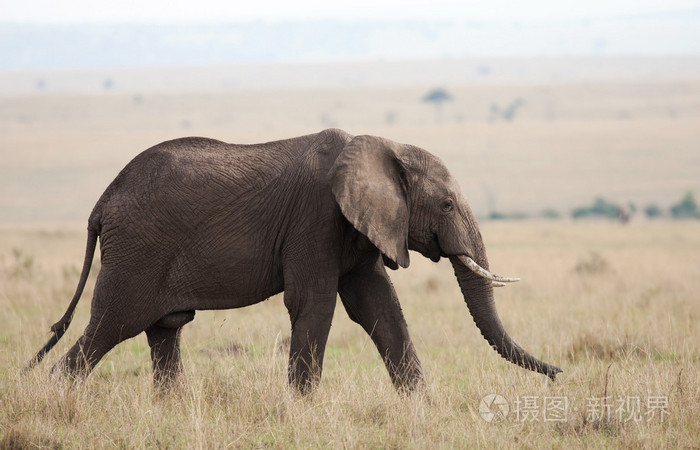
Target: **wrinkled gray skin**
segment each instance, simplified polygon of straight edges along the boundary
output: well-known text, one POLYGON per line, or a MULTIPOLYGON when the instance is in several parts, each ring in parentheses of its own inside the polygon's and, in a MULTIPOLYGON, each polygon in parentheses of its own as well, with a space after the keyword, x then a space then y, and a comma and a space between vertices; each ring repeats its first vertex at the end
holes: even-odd
POLYGON ((531 356, 512 341, 501 324, 494 305, 492 284, 464 267, 455 255, 466 255, 488 270, 486 253, 476 221, 454 178, 438 158, 419 148, 371 136, 353 136, 333 128, 317 134, 257 145, 234 145, 203 138, 186 138, 162 143, 133 158, 102 195, 89 218, 86 257, 78 289, 64 317, 52 327, 53 337, 29 364, 37 364, 66 330, 87 278, 98 236, 101 244, 101 269, 95 285, 89 325, 57 366, 72 375, 86 375, 113 346, 145 331, 150 345, 156 385, 168 385, 182 370, 179 346, 181 327, 194 318, 195 310, 228 309, 252 305, 282 291, 291 320, 289 382, 304 393, 318 383, 338 292, 350 318, 362 326, 376 345, 396 388, 411 390, 422 384, 422 371, 394 289, 384 267, 408 267, 410 249, 436 261, 449 257, 471 315, 486 340, 501 356, 518 365, 554 377, 560 370, 531 356))

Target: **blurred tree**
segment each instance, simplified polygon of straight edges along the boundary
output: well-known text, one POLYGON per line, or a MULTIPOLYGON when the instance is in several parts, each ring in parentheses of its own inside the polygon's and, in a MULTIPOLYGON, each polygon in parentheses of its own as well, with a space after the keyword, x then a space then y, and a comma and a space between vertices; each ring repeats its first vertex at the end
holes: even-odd
POLYGON ((498 104, 494 103, 490 104, 490 116, 489 120, 494 121, 502 119, 508 122, 514 120, 515 116, 520 108, 526 103, 522 98, 517 98, 505 107, 506 108, 501 109, 498 104))
POLYGON ((654 204, 649 204, 645 209, 644 211, 646 216, 651 219, 661 217, 663 214, 663 210, 662 212, 661 208, 654 204))
POLYGON ((499 211, 492 211, 487 218, 490 220, 524 220, 529 218, 529 214, 522 212, 515 211, 517 212, 506 213, 499 211))
POLYGON ((506 121, 511 121, 514 119, 517 112, 520 107, 524 105, 524 101, 519 98, 515 100, 504 109, 502 113, 503 117, 506 121))
POLYGON ((692 192, 688 190, 680 202, 672 206, 670 211, 671 215, 674 219, 696 219, 700 218, 700 212, 698 209, 697 203, 692 192))
POLYGON ((435 104, 436 108, 436 121, 441 121, 441 111, 443 103, 447 101, 453 101, 453 96, 443 89, 437 88, 431 91, 423 97, 423 101, 427 103, 431 103, 435 104))
POLYGON ((574 219, 593 217, 615 219, 619 217, 620 206, 606 200, 601 197, 597 197, 592 206, 579 207, 573 210, 571 214, 574 219))
POLYGON ((561 217, 560 213, 556 210, 551 208, 549 208, 542 211, 541 210, 540 216, 541 218, 553 220, 560 219, 561 217))

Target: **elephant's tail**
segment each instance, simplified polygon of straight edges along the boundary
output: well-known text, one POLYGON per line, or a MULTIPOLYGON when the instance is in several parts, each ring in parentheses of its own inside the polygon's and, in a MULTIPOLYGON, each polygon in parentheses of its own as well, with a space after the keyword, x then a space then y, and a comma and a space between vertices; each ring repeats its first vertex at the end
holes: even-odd
POLYGON ((25 368, 25 372, 30 370, 40 362, 62 337, 70 324, 76 307, 84 289, 91 267, 98 237, 100 232, 99 226, 97 227, 89 226, 84 263, 77 289, 69 306, 63 317, 59 321, 52 325, 50 329, 53 334, 46 344, 29 363, 25 368))

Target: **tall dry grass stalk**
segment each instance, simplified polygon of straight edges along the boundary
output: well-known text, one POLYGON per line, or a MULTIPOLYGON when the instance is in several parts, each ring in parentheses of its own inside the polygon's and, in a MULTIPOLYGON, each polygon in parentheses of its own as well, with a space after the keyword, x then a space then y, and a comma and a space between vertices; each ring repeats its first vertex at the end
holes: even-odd
POLYGON ((522 277, 523 282, 497 291, 498 309, 509 333, 533 354, 565 369, 556 382, 506 363, 488 347, 471 321, 448 264, 433 264, 414 254, 411 269, 391 273, 427 378, 423 393, 404 397, 396 393, 369 338, 348 319, 341 305, 337 310, 325 360, 323 381, 312 397, 301 397, 286 385, 288 318, 279 296, 247 309, 199 313, 183 334, 183 357, 187 375, 172 393, 158 394, 152 390, 149 351, 144 335, 125 342, 107 355, 89 378, 76 384, 50 373, 50 368, 77 338, 87 322, 93 278, 80 303, 72 327, 43 364, 25 376, 20 370, 47 338, 48 327, 63 314, 77 281, 84 243, 81 232, 47 233, 6 230, 0 239, 0 448, 45 447, 93 448, 102 447, 177 447, 188 448, 263 447, 552 447, 696 447, 700 433, 700 297, 698 293, 700 241, 697 223, 638 223, 627 227, 606 223, 523 223, 486 224, 482 228, 493 269, 522 277), (503 420, 486 421, 481 401, 487 394, 498 394, 507 401, 509 412, 503 420), (556 409, 565 400, 565 410, 556 409))

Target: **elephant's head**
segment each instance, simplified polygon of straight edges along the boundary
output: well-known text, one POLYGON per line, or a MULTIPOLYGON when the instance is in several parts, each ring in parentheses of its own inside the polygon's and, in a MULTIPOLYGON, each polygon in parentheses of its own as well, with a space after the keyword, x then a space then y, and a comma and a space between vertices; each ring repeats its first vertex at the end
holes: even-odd
POLYGON ((505 331, 495 308, 493 288, 517 279, 499 277, 490 273, 485 248, 477 223, 456 181, 438 158, 420 148, 400 144, 375 136, 357 136, 350 141, 336 160, 330 172, 333 194, 345 217, 382 252, 388 265, 409 267, 409 249, 417 251, 434 261, 446 256, 451 261, 460 287, 474 321, 488 343, 505 359, 524 368, 542 373, 553 379, 562 370, 532 356, 515 343, 505 331))

